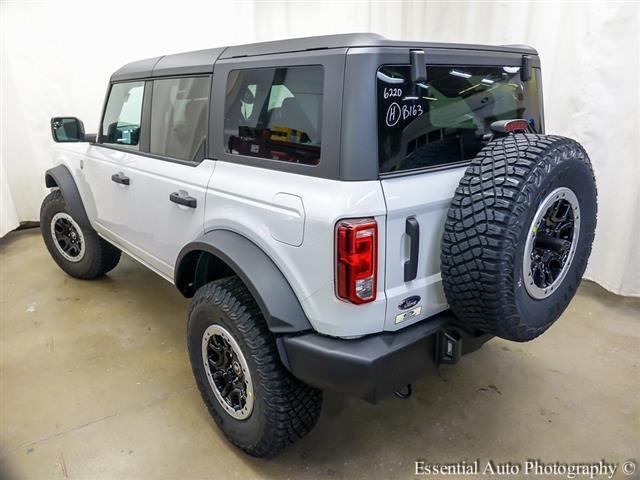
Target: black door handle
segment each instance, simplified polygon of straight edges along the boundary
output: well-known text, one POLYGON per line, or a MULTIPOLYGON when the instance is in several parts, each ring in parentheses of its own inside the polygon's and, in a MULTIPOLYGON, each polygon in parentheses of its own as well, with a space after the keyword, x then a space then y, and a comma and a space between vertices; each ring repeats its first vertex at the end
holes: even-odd
POLYGON ((404 265, 404 280, 405 282, 413 280, 417 277, 417 273, 419 254, 419 224, 415 217, 410 217, 406 219, 405 232, 408 236, 410 240, 410 253, 409 258, 404 265))
POLYGON ((180 205, 186 206, 192 208, 196 208, 197 204, 196 198, 189 196, 186 192, 180 191, 182 192, 175 192, 171 193, 169 197, 170 201, 180 205))
POLYGON ((130 179, 121 172, 118 173, 111 176, 111 180, 115 182, 116 183, 126 185, 130 185, 130 179))

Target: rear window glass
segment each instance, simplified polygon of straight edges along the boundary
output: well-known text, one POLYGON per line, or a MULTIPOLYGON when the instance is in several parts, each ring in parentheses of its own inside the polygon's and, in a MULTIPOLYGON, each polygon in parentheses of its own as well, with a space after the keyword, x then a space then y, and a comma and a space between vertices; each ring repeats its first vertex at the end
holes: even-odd
POLYGON ((227 84, 225 111, 224 136, 225 146, 228 153, 310 165, 316 165, 320 162, 323 88, 323 66, 301 66, 299 67, 265 68, 230 71, 227 84))
POLYGON ((535 131, 539 131, 541 119, 540 113, 537 74, 525 83, 520 80, 520 67, 500 66, 427 66, 427 82, 416 85, 411 85, 409 65, 397 66, 382 66, 377 73, 379 173, 387 173, 445 165, 469 160, 475 156, 484 145, 482 137, 489 132, 491 123, 497 120, 517 118, 526 119, 535 131))

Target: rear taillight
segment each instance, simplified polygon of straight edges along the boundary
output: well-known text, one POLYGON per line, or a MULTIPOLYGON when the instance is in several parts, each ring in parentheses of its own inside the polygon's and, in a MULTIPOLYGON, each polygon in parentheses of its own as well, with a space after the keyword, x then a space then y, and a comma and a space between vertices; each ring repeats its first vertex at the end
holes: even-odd
POLYGON ((337 294, 339 298, 355 304, 361 304, 374 301, 376 297, 377 283, 377 254, 378 232, 376 220, 371 218, 341 220, 336 227, 337 294))
POLYGON ((505 124, 505 133, 520 132, 525 132, 529 131, 529 123, 525 120, 516 119, 510 121, 505 124))

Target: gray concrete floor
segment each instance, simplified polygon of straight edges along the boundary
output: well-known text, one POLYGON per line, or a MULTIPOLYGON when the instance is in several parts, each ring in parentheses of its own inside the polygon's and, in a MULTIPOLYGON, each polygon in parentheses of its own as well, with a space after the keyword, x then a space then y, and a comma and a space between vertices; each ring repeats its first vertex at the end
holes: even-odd
POLYGON ((438 376, 419 380, 411 400, 388 399, 377 405, 326 394, 323 414, 315 431, 273 461, 252 459, 228 444, 210 419, 193 382, 185 346, 186 302, 170 284, 126 256, 107 278, 89 282, 72 279, 59 270, 45 250, 38 229, 12 233, 0 241, 1 413, 0 477, 25 478, 244 478, 412 478, 417 458, 434 462, 473 461, 520 462, 537 457, 548 463, 640 460, 640 300, 613 296, 594 284, 584 283, 569 309, 548 333, 532 343, 518 344, 496 339, 455 366, 443 368, 438 376))

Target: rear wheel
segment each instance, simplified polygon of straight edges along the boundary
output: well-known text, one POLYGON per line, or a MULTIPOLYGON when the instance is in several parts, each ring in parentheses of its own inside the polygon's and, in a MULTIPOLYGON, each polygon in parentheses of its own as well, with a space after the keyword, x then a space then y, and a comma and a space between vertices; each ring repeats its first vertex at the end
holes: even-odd
POLYGON ((46 247, 55 261, 65 272, 74 277, 84 279, 93 279, 101 276, 113 269, 118 264, 121 254, 120 250, 103 239, 91 228, 81 227, 72 216, 60 191, 56 190, 46 196, 41 206, 40 219, 40 227, 46 247))
POLYGON ((573 140, 561 137, 530 134, 515 134, 495 140, 482 150, 469 166, 457 189, 446 219, 441 254, 443 287, 451 309, 465 325, 515 341, 528 341, 540 335, 554 323, 573 298, 585 270, 594 236, 597 209, 595 180, 589 159, 583 148, 573 140))
POLYGON ((187 333, 188 348, 194 376, 202 397, 214 420, 230 441, 254 457, 272 457, 290 444, 306 435, 315 425, 320 414, 322 398, 319 390, 303 383, 294 377, 281 363, 273 334, 269 331, 257 305, 249 292, 240 280, 234 276, 209 283, 198 289, 191 302, 187 333))

